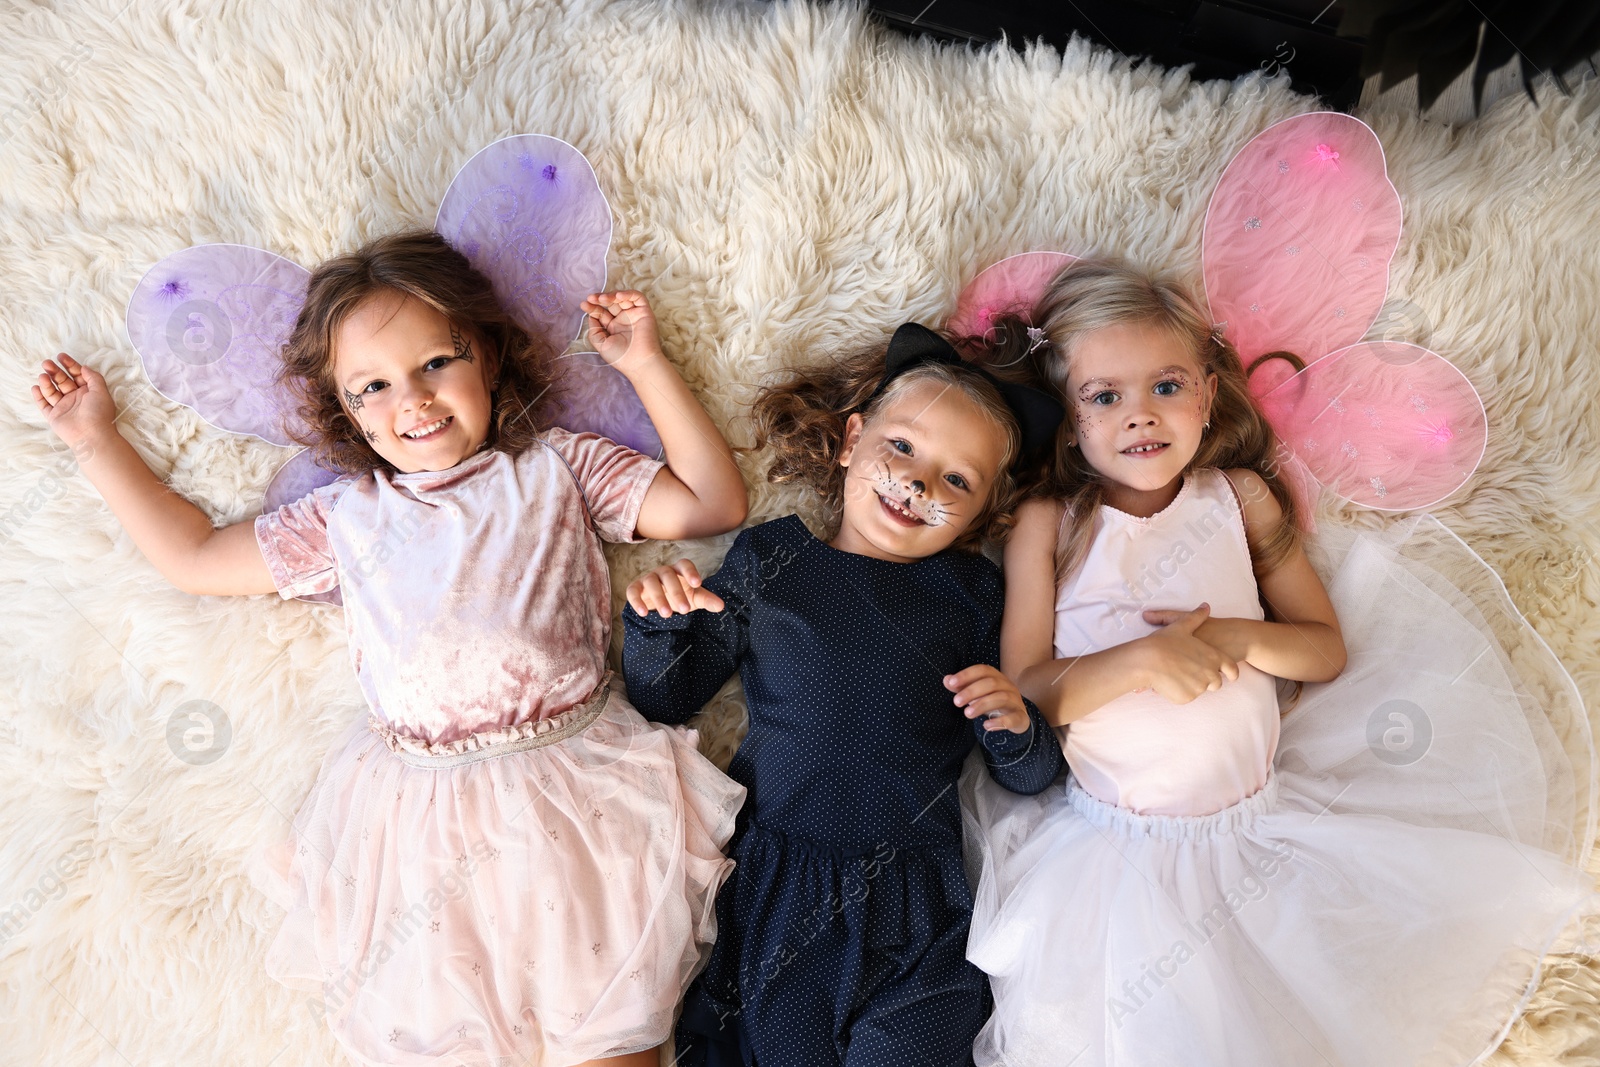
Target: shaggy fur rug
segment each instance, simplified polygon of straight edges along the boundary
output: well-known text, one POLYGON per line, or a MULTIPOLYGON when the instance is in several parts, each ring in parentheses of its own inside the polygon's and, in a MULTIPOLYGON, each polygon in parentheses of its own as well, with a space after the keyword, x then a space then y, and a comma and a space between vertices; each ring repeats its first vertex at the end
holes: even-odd
MULTIPOLYGON (((0 623, 11 682, 0 689, 0 1064, 334 1063, 340 1059, 329 1033, 263 971, 263 953, 280 915, 249 886, 242 864, 252 847, 284 833, 327 748, 361 706, 335 610, 271 597, 190 597, 169 586, 140 554, 37 413, 28 390, 40 359, 64 348, 105 373, 122 408, 121 429, 161 476, 222 524, 250 518, 285 450, 218 431, 152 391, 123 333, 123 308, 140 274, 162 256, 192 243, 237 240, 310 264, 393 228, 429 223, 451 175, 477 148, 514 131, 557 134, 588 153, 617 215, 610 279, 652 295, 670 354, 736 443, 752 387, 777 369, 882 336, 906 318, 941 322, 962 283, 994 258, 1033 247, 1115 251, 1195 280, 1206 196, 1236 148, 1273 121, 1318 106, 1276 77, 1206 84, 1077 43, 1065 53, 948 50, 881 32, 856 7, 515 0, 420 5, 83 1, 56 5, 0 2, 0 295, 0 470, 0 623), (191 700, 222 708, 230 727, 219 760, 200 766, 174 758, 168 723, 191 700)), ((1436 513, 1502 573, 1512 596, 1600 710, 1599 392, 1600 86, 1589 80, 1573 96, 1509 97, 1465 129, 1429 124, 1399 109, 1362 112, 1381 137, 1407 216, 1390 288, 1398 334, 1449 355, 1485 396, 1492 434, 1478 475, 1436 513)), ((1494 1064, 1600 1064, 1600 962, 1558 957, 1494 1064)), ((645 568, 684 554, 713 570, 732 535, 703 542, 622 547, 611 554, 616 590, 645 568)), ((702 718, 706 750, 725 764, 743 728, 736 682, 702 718)), ((761 482, 762 457, 746 458, 754 523, 813 505, 761 482)))

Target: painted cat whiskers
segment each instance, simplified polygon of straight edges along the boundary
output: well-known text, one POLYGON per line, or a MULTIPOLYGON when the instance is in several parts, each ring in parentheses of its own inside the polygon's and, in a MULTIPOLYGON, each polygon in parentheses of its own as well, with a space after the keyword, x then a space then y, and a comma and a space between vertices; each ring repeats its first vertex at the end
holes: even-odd
MULTIPOLYGON (((917 499, 920 491, 908 492, 906 488, 893 473, 886 461, 880 460, 873 474, 860 476, 872 483, 878 493, 893 500, 928 526, 940 526, 949 521, 953 510, 938 501, 917 499)), ((913 481, 913 486, 921 484, 913 481)))

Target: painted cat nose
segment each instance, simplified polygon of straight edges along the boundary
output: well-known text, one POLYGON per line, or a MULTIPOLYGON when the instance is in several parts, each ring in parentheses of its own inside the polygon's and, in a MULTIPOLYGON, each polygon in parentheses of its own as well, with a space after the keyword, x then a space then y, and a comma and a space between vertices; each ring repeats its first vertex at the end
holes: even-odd
POLYGON ((921 494, 925 493, 925 486, 923 482, 919 480, 914 480, 910 483, 911 485, 912 491, 920 495, 921 494))

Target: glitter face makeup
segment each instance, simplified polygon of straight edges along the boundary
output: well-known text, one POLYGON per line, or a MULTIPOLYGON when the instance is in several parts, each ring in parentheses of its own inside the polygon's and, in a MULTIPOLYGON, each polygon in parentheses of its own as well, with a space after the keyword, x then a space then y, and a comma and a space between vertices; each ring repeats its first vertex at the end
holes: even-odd
POLYGON ((1198 451, 1217 388, 1216 374, 1204 373, 1197 358, 1173 335, 1148 323, 1109 326, 1083 336, 1074 347, 1068 383, 1073 422, 1072 438, 1088 463, 1106 480, 1106 503, 1130 514, 1149 516, 1167 505, 1179 490, 1182 474, 1198 451))

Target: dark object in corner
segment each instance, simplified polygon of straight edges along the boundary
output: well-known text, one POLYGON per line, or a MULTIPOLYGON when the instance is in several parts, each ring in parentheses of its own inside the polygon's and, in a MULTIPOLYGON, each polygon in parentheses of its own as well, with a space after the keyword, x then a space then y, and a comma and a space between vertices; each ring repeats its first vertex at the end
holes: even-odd
POLYGON ((1165 66, 1192 64, 1194 79, 1233 78, 1258 70, 1270 75, 1286 70, 1296 91, 1317 94, 1332 107, 1349 111, 1358 102, 1365 79, 1380 73, 1384 90, 1416 74, 1420 108, 1427 109, 1462 71, 1473 65, 1474 107, 1479 107, 1487 75, 1514 59, 1520 63, 1525 89, 1539 73, 1550 73, 1565 92, 1562 77, 1600 49, 1600 4, 1587 0, 1073 0, 1040 3, 1023 0, 871 0, 873 14, 895 29, 948 41, 984 44, 1005 38, 1016 45, 1037 38, 1063 49, 1074 32, 1130 56, 1147 56, 1165 66))
POLYGON ((1525 91, 1534 100, 1531 83, 1539 74, 1549 74, 1564 93, 1569 91, 1562 76, 1584 62, 1594 71, 1592 57, 1600 48, 1600 5, 1590 0, 1348 0, 1338 32, 1366 38, 1361 68, 1363 78, 1382 73, 1381 91, 1416 75, 1419 105, 1425 111, 1466 68, 1473 67, 1472 81, 1474 112, 1480 111, 1484 85, 1490 73, 1516 59, 1525 91))

